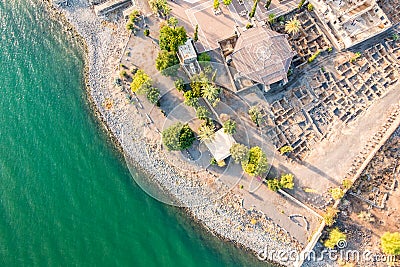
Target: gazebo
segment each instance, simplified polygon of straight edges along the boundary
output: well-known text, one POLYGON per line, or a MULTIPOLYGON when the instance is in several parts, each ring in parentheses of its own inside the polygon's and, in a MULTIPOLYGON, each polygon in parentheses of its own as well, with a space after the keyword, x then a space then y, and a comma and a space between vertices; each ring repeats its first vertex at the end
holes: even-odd
POLYGON ((213 139, 205 141, 204 142, 210 152, 217 162, 221 161, 225 159, 231 155, 230 153, 230 149, 232 145, 236 143, 234 139, 231 135, 225 133, 223 128, 222 128, 216 132, 213 139))
POLYGON ((280 81, 287 82, 287 75, 292 59, 296 54, 292 49, 287 39, 287 35, 278 33, 269 29, 262 27, 256 27, 245 31, 240 35, 237 41, 233 52, 231 55, 233 65, 239 73, 239 76, 247 78, 253 81, 267 86, 280 81))

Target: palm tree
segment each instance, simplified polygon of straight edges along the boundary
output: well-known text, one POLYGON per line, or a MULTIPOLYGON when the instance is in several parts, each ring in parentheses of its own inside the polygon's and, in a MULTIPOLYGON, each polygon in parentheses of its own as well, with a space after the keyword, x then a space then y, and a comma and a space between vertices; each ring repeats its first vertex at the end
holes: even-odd
POLYGON ((268 20, 270 24, 274 24, 275 22, 276 15, 274 13, 270 13, 268 17, 268 20))
POLYGON ((214 139, 215 137, 215 129, 214 125, 205 124, 205 123, 200 126, 198 135, 200 140, 203 141, 210 141, 214 139))
POLYGON ((285 30, 287 33, 295 35, 296 34, 300 31, 300 27, 301 27, 300 21, 294 18, 292 19, 286 23, 285 28, 285 30))

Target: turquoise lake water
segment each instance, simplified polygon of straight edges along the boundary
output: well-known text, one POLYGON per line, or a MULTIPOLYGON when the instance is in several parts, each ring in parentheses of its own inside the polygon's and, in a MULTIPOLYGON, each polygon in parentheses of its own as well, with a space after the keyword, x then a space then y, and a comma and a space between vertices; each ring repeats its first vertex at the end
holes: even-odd
POLYGON ((115 149, 89 107, 83 84, 83 55, 78 46, 61 33, 61 26, 56 23, 49 21, 43 7, 35 1, 21 0, 0 0, 0 23, 1 27, 0 44, 0 189, 0 266, 258 266, 266 266, 232 245, 225 243, 199 228, 181 210, 160 203, 145 194, 133 181, 121 155, 115 149))

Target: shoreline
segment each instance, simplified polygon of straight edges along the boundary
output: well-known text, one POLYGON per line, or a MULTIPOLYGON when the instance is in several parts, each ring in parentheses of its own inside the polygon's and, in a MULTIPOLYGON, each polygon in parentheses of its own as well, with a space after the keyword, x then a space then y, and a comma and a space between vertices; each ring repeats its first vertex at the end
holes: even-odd
MULTIPOLYGON (((117 123, 110 125, 110 116, 102 106, 101 100, 105 93, 101 91, 101 83, 91 76, 91 70, 105 68, 100 63, 92 62, 94 58, 91 58, 96 52, 97 47, 92 47, 79 30, 79 26, 74 25, 75 22, 68 18, 68 12, 75 12, 56 7, 54 3, 50 0, 42 0, 48 8, 49 13, 54 19, 62 24, 65 31, 71 33, 74 37, 78 38, 78 44, 82 47, 84 54, 84 83, 88 101, 91 109, 104 127, 115 146, 123 155, 130 154, 124 146, 121 142, 121 134, 118 128, 117 123), (97 89, 96 84, 99 86, 97 89)), ((262 246, 274 244, 271 247, 288 250, 297 248, 296 246, 290 247, 288 243, 277 242, 264 233, 266 231, 251 231, 254 235, 247 236, 244 234, 232 233, 231 229, 226 230, 227 227, 226 222, 218 222, 213 224, 208 220, 211 216, 213 220, 217 210, 213 210, 209 207, 185 207, 180 209, 190 216, 191 220, 215 236, 226 242, 231 243, 248 253, 256 254, 262 246), (264 238, 257 238, 257 234, 264 234, 264 238), (222 225, 222 230, 218 226, 222 225), (254 239, 252 243, 249 239, 254 239)), ((145 168, 139 164, 135 164, 135 168, 141 173, 153 179, 157 179, 152 171, 145 168)), ((179 198, 164 186, 165 190, 176 199, 180 199, 179 198)), ((243 223, 243 219, 247 215, 243 215, 241 219, 237 217, 232 219, 243 223)), ((279 263, 271 260, 267 261, 280 266, 284 266, 283 263, 279 263)), ((177 175, 171 170, 167 170, 173 173, 170 175, 177 175)), ((159 185, 166 185, 161 182, 158 180, 159 185)), ((86 7, 87 11, 91 11, 90 7, 86 7)), ((160 166, 165 168, 166 162, 160 166)), ((94 37, 97 34, 91 33, 94 37)), ((109 84, 102 84, 107 87, 109 84)), ((147 151, 141 151, 143 154, 147 151)))

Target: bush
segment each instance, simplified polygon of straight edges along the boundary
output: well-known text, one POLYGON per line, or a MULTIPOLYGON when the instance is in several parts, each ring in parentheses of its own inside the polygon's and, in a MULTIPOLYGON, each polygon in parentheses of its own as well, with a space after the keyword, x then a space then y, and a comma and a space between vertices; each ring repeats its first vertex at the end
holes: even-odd
POLYGON ((223 124, 224 133, 232 135, 233 134, 236 132, 236 122, 230 119, 226 121, 223 124))
POLYGON ((330 190, 331 195, 334 200, 336 200, 340 199, 344 196, 344 192, 341 188, 337 187, 339 188, 334 188, 330 190))
POLYGON ((307 6, 308 11, 312 12, 314 9, 314 7, 310 2, 307 6))
POLYGON ((239 163, 243 161, 247 161, 249 156, 249 151, 248 147, 242 144, 236 143, 232 145, 230 149, 230 153, 235 162, 239 163))
POLYGON ((345 241, 346 239, 346 235, 339 230, 338 228, 334 228, 329 232, 329 236, 327 240, 325 240, 324 245, 326 247, 330 249, 332 249, 337 245, 339 241, 345 241))
POLYGON ((267 185, 269 189, 275 192, 279 190, 280 188, 281 190, 281 186, 279 180, 275 178, 276 179, 273 179, 267 180, 267 185))
POLYGON ((246 25, 246 29, 249 29, 253 27, 254 26, 250 23, 249 23, 247 24, 246 25))
POLYGON ((184 90, 184 86, 185 84, 183 79, 182 78, 178 78, 174 83, 176 89, 180 92, 184 90))
POLYGON ((210 113, 205 107, 201 106, 199 106, 196 110, 196 114, 197 118, 201 120, 205 120, 209 118, 210 114, 210 113))
POLYGON ((382 235, 381 240, 381 246, 384 253, 392 255, 400 255, 400 234, 399 232, 389 233, 391 232, 386 232, 382 235))
POLYGON ((324 215, 323 216, 324 221, 327 226, 331 226, 335 223, 338 210, 331 207, 328 207, 324 215))
POLYGON ((162 135, 162 139, 163 143, 167 148, 169 150, 176 151, 186 149, 190 147, 193 143, 195 139, 195 137, 194 133, 187 124, 183 125, 183 124, 179 122, 175 124, 164 130, 163 129, 162 135))
POLYGON ((293 189, 294 188, 294 184, 293 180, 294 178, 293 174, 283 174, 280 179, 280 184, 281 188, 293 189))
POLYGON ((150 34, 150 33, 149 29, 145 29, 143 32, 143 33, 145 36, 149 36, 150 34))

